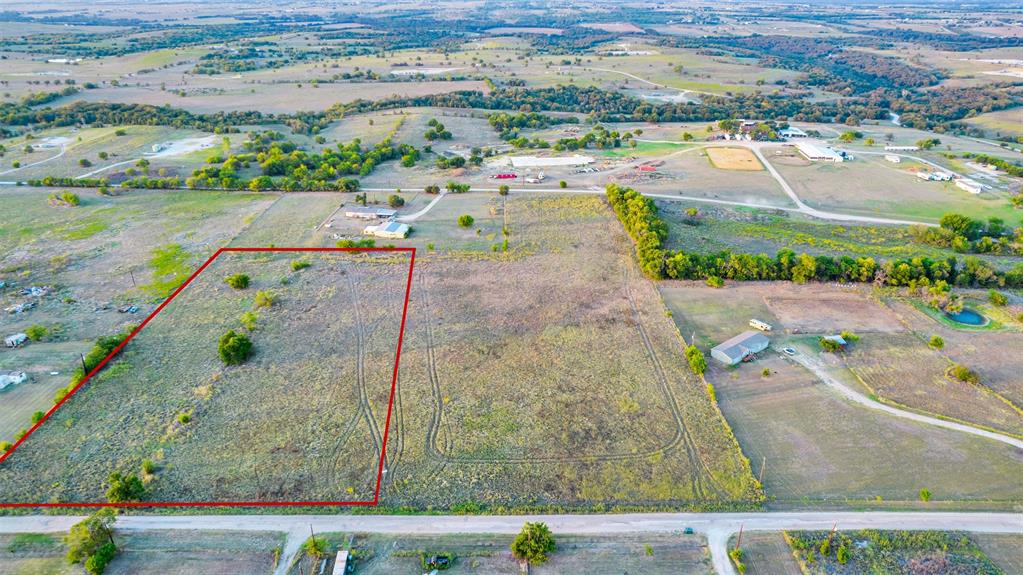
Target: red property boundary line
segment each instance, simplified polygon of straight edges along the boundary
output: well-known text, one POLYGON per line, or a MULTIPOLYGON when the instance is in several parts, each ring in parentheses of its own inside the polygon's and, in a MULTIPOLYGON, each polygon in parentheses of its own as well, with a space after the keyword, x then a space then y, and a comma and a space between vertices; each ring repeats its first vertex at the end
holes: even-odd
POLYGON ((0 456, 0 464, 5 460, 41 425, 114 357, 162 310, 222 253, 235 252, 386 252, 407 253, 411 255, 408 272, 405 295, 396 350, 382 444, 373 499, 368 501, 279 501, 273 502, 253 501, 203 502, 135 502, 113 503, 96 502, 40 503, 16 503, 0 502, 0 508, 53 507, 218 507, 245 506, 280 507, 309 506, 374 506, 378 504, 395 393, 411 287, 416 251, 415 247, 345 248, 315 247, 304 248, 300 247, 222 247, 215 252, 128 335, 125 340, 98 364, 63 398, 58 402, 5 453, 0 456))

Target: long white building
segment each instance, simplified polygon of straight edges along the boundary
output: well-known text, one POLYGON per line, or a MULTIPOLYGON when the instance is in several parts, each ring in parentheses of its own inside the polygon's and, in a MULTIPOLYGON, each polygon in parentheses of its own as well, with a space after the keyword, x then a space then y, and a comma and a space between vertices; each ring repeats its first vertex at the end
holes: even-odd
POLYGON ((801 141, 796 143, 797 150, 810 161, 822 161, 840 163, 844 161, 844 157, 831 148, 826 146, 820 146, 809 142, 801 141))

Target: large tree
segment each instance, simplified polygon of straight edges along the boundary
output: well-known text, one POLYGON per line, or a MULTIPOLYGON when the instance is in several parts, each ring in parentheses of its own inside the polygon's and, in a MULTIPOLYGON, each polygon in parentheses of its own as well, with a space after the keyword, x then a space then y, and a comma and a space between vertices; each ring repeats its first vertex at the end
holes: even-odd
POLYGON ((511 546, 511 550, 516 558, 535 564, 540 564, 547 561, 549 553, 554 551, 556 547, 555 539, 547 525, 541 522, 527 522, 521 531, 516 537, 511 546))

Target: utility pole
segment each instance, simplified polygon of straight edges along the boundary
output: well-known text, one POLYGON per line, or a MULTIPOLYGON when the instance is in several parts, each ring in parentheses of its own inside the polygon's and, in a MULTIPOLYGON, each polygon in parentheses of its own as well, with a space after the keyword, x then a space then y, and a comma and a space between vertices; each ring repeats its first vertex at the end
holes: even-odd
POLYGON ((743 531, 744 524, 740 524, 740 529, 737 538, 736 544, 734 549, 739 550, 740 548, 743 531))
POLYGON ((83 379, 88 373, 88 369, 86 366, 86 362, 84 356, 84 354, 80 353, 80 355, 83 371, 83 379))
POLYGON ((133 275, 133 271, 131 270, 129 270, 130 277, 133 285, 133 288, 137 288, 137 285, 133 275))
POLYGON ((764 472, 766 465, 766 454, 762 459, 762 463, 758 477, 758 484, 759 482, 762 488, 763 485, 763 478, 764 472))
POLYGON ((835 522, 831 531, 828 538, 828 549, 830 549, 831 548, 832 540, 836 532, 837 528, 837 522, 835 522))

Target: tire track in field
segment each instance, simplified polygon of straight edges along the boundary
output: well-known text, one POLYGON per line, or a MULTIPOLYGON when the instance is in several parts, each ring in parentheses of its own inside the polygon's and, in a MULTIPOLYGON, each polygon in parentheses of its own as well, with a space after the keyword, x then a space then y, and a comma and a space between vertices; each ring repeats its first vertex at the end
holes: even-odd
POLYGON ((427 454, 431 459, 447 463, 476 464, 572 463, 593 463, 638 460, 669 452, 682 443, 686 448, 696 497, 705 497, 699 466, 700 461, 666 376, 641 321, 628 284, 629 276, 626 266, 626 295, 636 320, 636 324, 659 383, 675 422, 673 438, 662 446, 637 453, 611 453, 602 455, 499 457, 453 456, 445 453, 439 439, 443 417, 443 400, 437 368, 429 291, 422 276, 419 288, 423 301, 421 307, 425 318, 424 322, 426 338, 428 372, 434 404, 433 416, 427 434, 427 454))
POLYGON ((376 420, 373 414, 366 383, 365 370, 365 358, 367 334, 366 326, 362 315, 361 304, 358 292, 359 287, 354 278, 354 271, 349 266, 345 266, 349 268, 346 276, 352 296, 352 307, 355 318, 356 332, 357 366, 357 387, 359 394, 359 402, 361 411, 369 426, 373 442, 378 452, 382 449, 382 437, 376 420))

